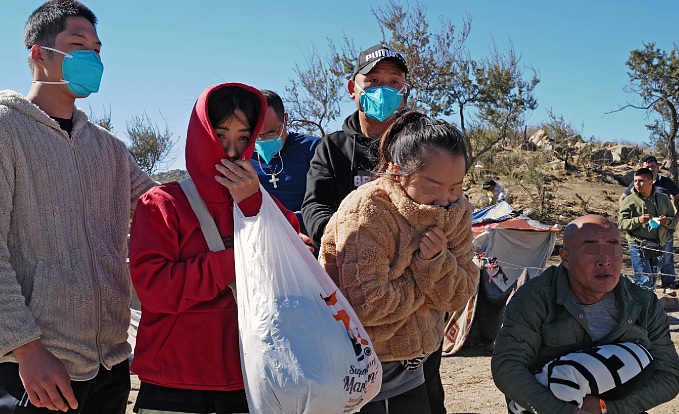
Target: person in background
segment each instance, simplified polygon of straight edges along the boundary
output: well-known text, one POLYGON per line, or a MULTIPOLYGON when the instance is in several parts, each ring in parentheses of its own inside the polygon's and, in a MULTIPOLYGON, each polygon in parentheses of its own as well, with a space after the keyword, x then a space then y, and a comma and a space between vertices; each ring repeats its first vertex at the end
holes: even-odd
POLYGON ((489 202, 489 205, 494 205, 503 200, 507 200, 507 193, 505 189, 499 184, 498 184, 493 180, 486 180, 482 185, 482 189, 486 190, 489 202))
POLYGON ((382 386, 379 394, 359 412, 366 414, 428 414, 432 412, 422 362, 432 353, 439 352, 443 336, 445 313, 461 309, 476 290, 480 270, 473 262, 471 219, 471 205, 462 195, 461 185, 469 164, 469 145, 466 137, 451 124, 414 111, 407 111, 397 118, 383 135, 376 178, 348 195, 329 222, 322 240, 319 261, 350 303, 370 337, 383 368, 382 386))
MULTIPOLYGON (((255 216, 259 211, 262 201, 258 177, 250 162, 256 139, 264 122, 267 111, 266 100, 257 89, 238 83, 227 83, 207 88, 197 100, 189 122, 186 147, 186 166, 198 193, 204 202, 224 244, 224 250, 210 251, 198 218, 180 183, 174 182, 161 185, 144 194, 139 200, 132 225, 130 240, 130 271, 142 308, 134 359, 130 369, 140 377, 141 385, 135 407, 142 414, 154 414, 170 412, 195 413, 243 413, 248 411, 241 368, 236 303, 230 286, 235 280, 235 270, 233 234, 233 211, 236 204, 246 217, 255 216)), ((296 216, 278 203, 279 207, 292 226, 298 231, 296 216)))
POLYGON ((25 27, 24 40, 33 81, 27 97, 8 89, 0 93, 0 413, 48 413, 56 410, 87 414, 125 414, 130 387, 128 358, 131 352, 128 337, 131 283, 127 265, 127 233, 131 212, 139 196, 156 184, 137 165, 123 141, 91 122, 75 101, 98 91, 103 72, 103 65, 99 55, 102 47, 96 28, 97 19, 93 12, 79 1, 53 0, 40 5, 29 17, 25 27))
MULTIPOLYGON (((498 333, 491 368, 495 384, 505 395, 509 404, 514 402, 534 413, 569 414, 600 414, 605 408, 610 413, 641 413, 674 398, 679 393, 679 358, 669 332, 669 321, 661 303, 653 292, 640 286, 621 274, 623 259, 620 232, 614 223, 599 215, 587 215, 574 220, 565 228, 560 253, 562 263, 558 266, 552 266, 517 290, 507 306, 503 326, 498 333), (574 352, 589 349, 595 354, 598 346, 630 342, 644 347, 653 359, 654 369, 648 380, 638 382, 634 390, 618 395, 616 400, 603 399, 591 394, 584 397, 581 409, 572 401, 565 401, 558 398, 534 376, 546 363, 574 352)), ((615 356, 610 356, 608 361, 614 372, 620 369, 608 383, 619 387, 621 378, 629 377, 634 368, 621 369, 622 361, 615 356)), ((576 385, 563 381, 558 383, 572 387, 576 385)), ((641 365, 632 359, 632 366, 641 365)))
POLYGON ((637 282, 651 289, 655 289, 655 273, 662 268, 663 253, 662 248, 670 237, 670 230, 677 228, 677 219, 675 211, 668 196, 655 190, 652 180, 652 172, 646 168, 642 168, 634 172, 634 187, 631 195, 625 198, 619 210, 618 227, 627 232, 626 237, 629 243, 629 248, 634 274, 637 282), (657 243, 653 248, 658 252, 650 257, 642 250, 642 243, 651 241, 657 243))
MULTIPOLYGON (((653 185, 656 191, 670 196, 676 210, 679 211, 679 187, 668 177, 662 176, 659 172, 660 167, 657 161, 656 157, 650 155, 642 158, 642 168, 648 168, 653 174, 653 185)), ((663 248, 664 253, 662 260, 662 265, 660 269, 661 276, 662 288, 675 288, 676 283, 675 279, 675 267, 673 243, 675 230, 671 228, 669 237, 663 248)), ((621 196, 619 202, 622 206, 624 199, 631 194, 635 183, 631 183, 621 196)))
MULTIPOLYGON (((251 158, 251 163, 259 177, 259 181, 266 191, 277 198, 285 208, 296 213, 302 234, 307 234, 302 218, 301 208, 306 190, 306 178, 310 163, 320 139, 315 137, 288 131, 288 115, 285 111, 282 99, 275 92, 268 90, 260 90, 267 101, 267 112, 263 126, 255 145, 256 154, 251 158)), ((310 238, 304 241, 310 243, 310 238)))

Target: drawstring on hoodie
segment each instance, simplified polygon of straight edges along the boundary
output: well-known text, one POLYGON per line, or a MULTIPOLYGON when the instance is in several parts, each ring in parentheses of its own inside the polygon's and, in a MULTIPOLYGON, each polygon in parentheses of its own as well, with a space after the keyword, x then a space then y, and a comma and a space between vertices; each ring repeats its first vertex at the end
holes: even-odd
POLYGON ((352 184, 353 186, 354 184, 352 174, 353 174, 354 164, 354 160, 356 144, 356 134, 353 134, 352 137, 353 141, 353 145, 351 161, 350 170, 350 178, 349 176, 350 182, 350 189, 352 184))

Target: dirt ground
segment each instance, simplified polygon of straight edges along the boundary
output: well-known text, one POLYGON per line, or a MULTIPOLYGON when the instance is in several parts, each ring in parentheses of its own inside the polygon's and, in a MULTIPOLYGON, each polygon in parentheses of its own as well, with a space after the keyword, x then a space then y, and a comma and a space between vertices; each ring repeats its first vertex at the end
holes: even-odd
MULTIPOLYGON (((446 395, 445 404, 449 414, 458 413, 506 414, 506 407, 503 395, 495 386, 492 379, 490 367, 490 357, 486 356, 483 348, 473 348, 471 349, 463 349, 454 356, 442 358, 440 373, 446 395)), ((651 414, 674 414, 679 413, 679 397, 671 401, 648 411, 651 414)), ((132 388, 128 405, 127 414, 132 414, 132 410, 139 387, 139 382, 137 376, 131 375, 132 388)), ((674 317, 670 317, 672 341, 679 350, 679 314, 674 317)))

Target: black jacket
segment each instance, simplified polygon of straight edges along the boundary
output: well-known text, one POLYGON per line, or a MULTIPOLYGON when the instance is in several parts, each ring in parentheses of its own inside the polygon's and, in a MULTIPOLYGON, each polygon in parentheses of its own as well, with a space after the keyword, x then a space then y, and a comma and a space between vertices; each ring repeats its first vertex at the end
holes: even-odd
POLYGON ((302 216, 308 232, 316 247, 319 247, 326 226, 333 214, 337 211, 342 200, 352 191, 371 178, 371 171, 376 167, 378 159, 379 139, 369 138, 361 133, 357 110, 345 120, 342 131, 338 131, 325 136, 317 147, 308 172, 305 198, 302 207, 302 216))

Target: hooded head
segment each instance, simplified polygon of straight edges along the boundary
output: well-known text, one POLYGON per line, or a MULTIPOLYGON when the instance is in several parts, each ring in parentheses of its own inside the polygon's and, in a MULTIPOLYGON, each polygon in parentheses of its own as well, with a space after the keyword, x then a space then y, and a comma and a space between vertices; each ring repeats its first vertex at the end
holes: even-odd
POLYGON ((215 178, 219 173, 215 167, 224 158, 250 160, 253 153, 255 142, 266 117, 267 106, 266 100, 259 90, 244 84, 236 83, 225 83, 207 88, 198 99, 195 105, 191 116, 187 133, 187 140, 185 153, 187 169, 195 184, 201 196, 206 203, 215 203, 231 201, 231 196, 227 188, 218 183, 215 178), (227 152, 215 128, 230 122, 245 124, 247 131, 243 131, 245 135, 249 135, 249 139, 244 149, 235 152, 231 149, 227 152))

